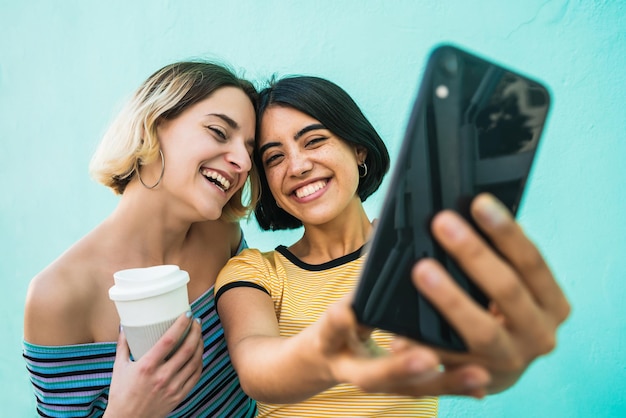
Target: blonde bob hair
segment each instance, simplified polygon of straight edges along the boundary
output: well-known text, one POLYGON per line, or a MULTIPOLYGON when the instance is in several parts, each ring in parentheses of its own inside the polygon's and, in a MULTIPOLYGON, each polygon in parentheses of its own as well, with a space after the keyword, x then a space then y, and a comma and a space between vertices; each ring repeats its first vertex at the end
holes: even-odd
MULTIPOLYGON (((157 127, 161 121, 174 119, 191 106, 205 99, 218 89, 227 86, 239 88, 248 96, 256 110, 258 95, 252 83, 237 76, 231 69, 219 64, 202 61, 185 61, 167 65, 150 76, 138 89, 117 116, 103 137, 90 163, 90 173, 95 180, 110 188, 117 194, 123 194, 127 185, 137 174, 139 166, 151 163, 159 157, 160 146, 157 134, 157 127)), ((246 215, 255 204, 259 194, 258 177, 254 166, 245 187, 236 192, 223 209, 222 219, 234 221, 246 215), (248 202, 244 204, 244 194, 246 194, 248 202), (246 187, 250 188, 244 193, 246 187)))

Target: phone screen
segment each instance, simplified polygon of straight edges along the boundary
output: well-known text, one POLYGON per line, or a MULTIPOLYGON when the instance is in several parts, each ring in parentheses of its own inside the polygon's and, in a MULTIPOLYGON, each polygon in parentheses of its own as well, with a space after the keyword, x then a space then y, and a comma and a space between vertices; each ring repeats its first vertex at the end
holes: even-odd
POLYGON ((469 220, 469 205, 474 196, 485 191, 492 193, 515 214, 517 210, 547 116, 550 103, 549 91, 539 82, 454 46, 444 45, 435 49, 429 58, 394 170, 378 223, 371 241, 353 305, 357 317, 361 323, 401 334, 429 344, 453 350, 465 351, 465 344, 456 332, 423 296, 418 293, 410 279, 410 271, 415 262, 423 257, 433 257, 440 261, 464 290, 483 306, 488 305, 488 299, 432 238, 430 224, 432 217, 443 208, 456 210, 469 220))

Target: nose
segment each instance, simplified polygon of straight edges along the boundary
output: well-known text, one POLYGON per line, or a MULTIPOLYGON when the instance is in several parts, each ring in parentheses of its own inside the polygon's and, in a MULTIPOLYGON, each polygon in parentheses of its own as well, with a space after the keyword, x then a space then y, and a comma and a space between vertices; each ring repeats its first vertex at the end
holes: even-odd
POLYGON ((302 153, 294 152, 289 157, 289 174, 293 176, 298 177, 303 175, 312 170, 313 164, 311 160, 307 156, 302 153))
POLYGON ((251 157, 245 144, 243 141, 233 142, 230 151, 226 154, 226 158, 229 163, 237 168, 238 171, 243 172, 248 172, 252 169, 252 164, 251 157))

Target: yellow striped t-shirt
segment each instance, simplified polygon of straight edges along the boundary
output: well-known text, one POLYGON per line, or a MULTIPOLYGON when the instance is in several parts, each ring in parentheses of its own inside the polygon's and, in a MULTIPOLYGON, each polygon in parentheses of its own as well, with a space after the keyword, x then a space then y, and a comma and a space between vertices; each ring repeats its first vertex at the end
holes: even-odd
MULTIPOLYGON (((303 262, 297 258, 284 246, 279 246, 276 250, 264 253, 254 249, 246 249, 238 256, 231 258, 218 277, 215 289, 217 293, 224 285, 235 286, 240 282, 253 283, 265 289, 272 298, 279 325, 281 335, 286 337, 295 335, 318 319, 327 307, 354 289, 365 257, 360 255, 361 250, 320 265, 311 265, 303 262)), ((365 393, 353 385, 343 384, 329 389, 303 402, 296 404, 270 404, 258 403, 260 417, 437 417, 438 401, 436 397, 415 398, 397 395, 365 393)), ((375 331, 372 337, 380 347, 389 348, 392 334, 375 331)))

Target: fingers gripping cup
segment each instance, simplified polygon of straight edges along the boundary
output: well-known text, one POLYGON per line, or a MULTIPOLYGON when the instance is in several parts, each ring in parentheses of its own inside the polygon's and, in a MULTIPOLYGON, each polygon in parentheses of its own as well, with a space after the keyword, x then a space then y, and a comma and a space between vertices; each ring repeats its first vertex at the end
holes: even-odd
POLYGON ((179 269, 177 265, 160 265, 146 268, 137 268, 122 270, 114 273, 115 285, 109 289, 109 298, 114 301, 134 360, 141 358, 160 338, 181 314, 190 310, 188 299, 187 284, 190 280, 187 272, 179 269))

